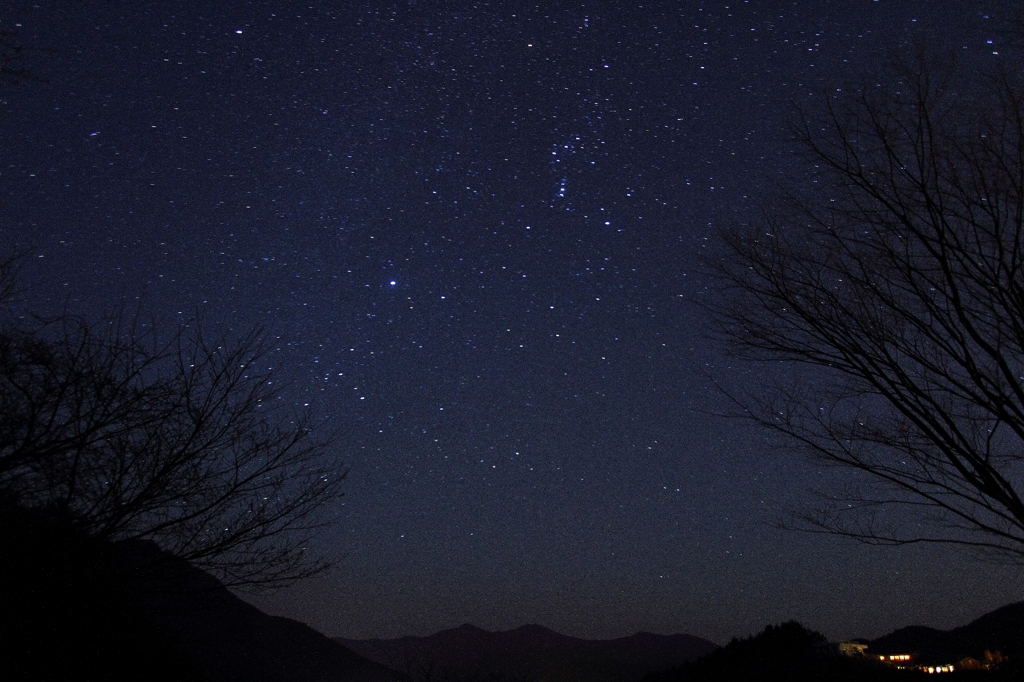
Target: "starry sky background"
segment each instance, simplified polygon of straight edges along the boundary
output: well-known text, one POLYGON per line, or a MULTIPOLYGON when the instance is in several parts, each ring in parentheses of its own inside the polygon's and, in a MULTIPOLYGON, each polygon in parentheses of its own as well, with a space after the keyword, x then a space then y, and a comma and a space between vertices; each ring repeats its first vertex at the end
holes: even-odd
POLYGON ((771 522, 837 475, 768 448, 761 434, 712 414, 724 407, 708 377, 747 380, 707 339, 707 316, 692 302, 708 285, 698 262, 719 224, 754 219, 776 182, 796 173, 786 126, 794 107, 877 68, 888 52, 917 40, 956 48, 977 61, 1008 59, 998 27, 1016 11, 1009 1, 898 0, 670 2, 266 2, 14 2, 0 8, 0 29, 38 50, 23 60, 40 79, 0 90, 0 237, 4 246, 31 252, 26 274, 41 304, 92 314, 121 300, 136 301, 168 323, 198 314, 224 330, 267 326, 277 341, 267 361, 291 384, 282 398, 344 434, 335 456, 352 470, 334 527, 315 547, 341 557, 335 571, 254 603, 341 637, 385 637, 429 633, 467 621, 492 630, 537 623, 581 637, 616 637, 640 630, 694 633, 720 642, 792 617, 835 638, 878 635, 910 622, 950 628, 1024 595, 1019 568, 980 564, 951 549, 874 549, 778 529, 771 522))

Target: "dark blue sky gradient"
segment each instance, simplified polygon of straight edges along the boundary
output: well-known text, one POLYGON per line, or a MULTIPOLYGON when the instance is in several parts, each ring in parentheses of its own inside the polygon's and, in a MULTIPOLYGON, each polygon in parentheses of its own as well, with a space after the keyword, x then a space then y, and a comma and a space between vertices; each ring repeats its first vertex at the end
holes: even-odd
POLYGON ((27 274, 40 301, 90 315, 125 298, 169 322, 198 314, 219 329, 242 331, 263 324, 280 340, 268 360, 291 384, 282 398, 345 434, 336 457, 352 469, 335 527, 317 546, 342 557, 335 572, 256 603, 337 636, 360 637, 424 634, 468 621, 495 630, 536 622, 579 637, 613 637, 641 630, 687 632, 722 641, 792 617, 833 637, 871 636, 908 623, 953 626, 1023 595, 1018 570, 979 564, 949 549, 875 549, 775 529, 771 521, 841 475, 767 449, 761 435, 709 414, 723 408, 708 373, 748 380, 706 341, 706 317, 691 301, 707 287, 697 265, 718 224, 754 218, 774 185, 795 174, 786 125, 794 109, 876 69, 888 53, 915 40, 959 50, 971 59, 995 61, 1013 2, 928 1, 560 3, 326 2, 111 2, 10 2, 0 9, 0 29, 40 49, 25 61, 42 80, 0 90, 0 240, 33 254, 27 274))

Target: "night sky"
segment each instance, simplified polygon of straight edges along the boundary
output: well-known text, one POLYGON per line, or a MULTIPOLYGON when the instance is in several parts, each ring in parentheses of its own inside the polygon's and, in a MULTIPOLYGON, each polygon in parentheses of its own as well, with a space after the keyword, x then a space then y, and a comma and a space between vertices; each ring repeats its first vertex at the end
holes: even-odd
POLYGON ((281 398, 342 435, 335 457, 351 471, 334 527, 313 548, 340 557, 335 571, 254 603, 334 635, 359 638, 425 634, 466 622, 494 630, 535 623, 581 637, 617 637, 641 630, 691 633, 720 641, 794 618, 835 638, 877 635, 906 624, 952 627, 1024 595, 1019 569, 979 563, 954 549, 880 549, 778 529, 772 521, 843 474, 817 469, 798 456, 770 449, 761 433, 713 414, 726 408, 711 378, 756 385, 756 375, 726 359, 707 337, 708 319, 694 302, 709 285, 699 265, 720 224, 755 219, 776 184, 795 174, 786 124, 794 109, 878 68, 887 54, 916 40, 956 49, 976 60, 1005 60, 999 27, 1014 12, 1012 2, 834 0, 696 2, 158 2, 3 2, 0 26, 17 43, 40 48, 22 61, 38 79, 0 89, 0 238, 3 248, 28 251, 27 279, 39 306, 93 315, 121 300, 136 304, 168 325, 199 314, 214 328, 242 332, 262 324, 276 341, 267 361, 289 383, 281 398))

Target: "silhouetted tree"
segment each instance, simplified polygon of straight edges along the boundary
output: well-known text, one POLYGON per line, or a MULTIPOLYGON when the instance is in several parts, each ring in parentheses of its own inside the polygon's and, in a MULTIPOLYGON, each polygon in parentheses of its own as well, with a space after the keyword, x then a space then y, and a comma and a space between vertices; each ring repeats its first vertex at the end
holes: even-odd
MULTIPOLYGON (((324 568, 326 562, 310 557, 305 550, 309 536, 331 520, 330 502, 338 496, 344 475, 329 456, 330 439, 313 435, 305 419, 279 407, 277 388, 263 358, 266 348, 259 332, 234 341, 206 336, 199 325, 182 325, 163 338, 158 331, 116 315, 92 324, 70 316, 37 319, 7 298, 0 323, 0 493, 15 507, 45 509, 60 515, 90 537, 113 542, 147 539, 198 567, 209 570, 230 585, 277 586, 324 568)), ((14 261, 0 266, 0 290, 10 293, 14 261)))
POLYGON ((668 671, 650 674, 643 678, 643 682, 795 682, 826 680, 841 682, 877 682, 881 680, 906 679, 906 673, 880 665, 875 660, 864 658, 857 659, 840 655, 822 634, 806 629, 794 620, 780 625, 769 625, 760 633, 751 637, 733 640, 725 646, 698 660, 668 671))
POLYGON ((768 366, 764 390, 749 396, 730 391, 751 418, 828 463, 857 470, 861 481, 800 518, 811 527, 873 543, 901 544, 925 541, 961 544, 1024 557, 1024 219, 1024 92, 1018 74, 988 75, 923 58, 914 66, 896 66, 860 87, 827 95, 817 116, 804 116, 798 135, 813 175, 778 203, 756 229, 735 228, 725 233, 726 252, 718 262, 722 295, 711 307, 735 350, 768 366), (887 513, 893 507, 916 513, 911 524, 905 515, 887 513))

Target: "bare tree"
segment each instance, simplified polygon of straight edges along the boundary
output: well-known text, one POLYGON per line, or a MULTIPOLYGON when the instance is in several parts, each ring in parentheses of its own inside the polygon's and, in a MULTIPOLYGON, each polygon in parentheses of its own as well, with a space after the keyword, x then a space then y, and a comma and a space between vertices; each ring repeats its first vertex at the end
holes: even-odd
MULTIPOLYGON (((332 520, 330 502, 338 496, 344 474, 330 458, 331 439, 312 435, 308 422, 278 407, 278 391, 270 372, 260 370, 266 349, 258 332, 233 342, 209 339, 198 325, 181 325, 164 340, 152 329, 115 315, 92 325, 68 316, 46 321, 27 315, 6 301, 0 336, 0 492, 8 504, 60 513, 90 535, 115 542, 148 538, 167 551, 217 575, 230 585, 278 586, 326 567, 305 552, 310 535, 332 520)), ((6 263, 0 280, 8 291, 13 263, 6 263)))
POLYGON ((749 417, 828 463, 856 470, 847 489, 797 517, 812 529, 835 532, 873 543, 903 544, 927 541, 959 544, 1024 558, 1024 214, 1024 90, 1016 76, 1001 74, 984 76, 928 58, 912 66, 896 67, 861 87, 827 95, 817 116, 803 116, 797 135, 809 161, 810 177, 769 210, 760 226, 726 230, 724 251, 715 262, 723 295, 710 306, 735 351, 766 364, 764 389, 746 395, 730 390, 749 417))

